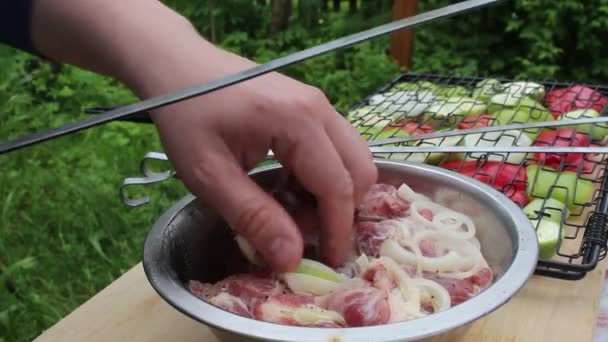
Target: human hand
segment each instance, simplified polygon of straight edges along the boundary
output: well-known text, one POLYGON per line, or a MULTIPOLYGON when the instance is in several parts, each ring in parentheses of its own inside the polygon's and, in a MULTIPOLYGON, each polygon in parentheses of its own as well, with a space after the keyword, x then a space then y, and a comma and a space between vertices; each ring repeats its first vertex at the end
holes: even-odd
MULTIPOLYGON (((199 97, 157 109, 151 113, 168 156, 183 181, 192 193, 218 211, 236 231, 249 240, 275 270, 283 271, 295 269, 302 254, 303 242, 297 226, 285 210, 250 180, 246 171, 251 168, 272 149, 278 159, 317 199, 321 224, 321 252, 327 262, 333 265, 340 263, 349 248, 355 205, 376 178, 377 173, 368 148, 358 134, 332 107, 321 91, 276 73, 272 73, 199 97)), ((253 62, 218 49, 203 39, 186 19, 159 2, 143 0, 93 0, 76 2, 67 0, 38 0, 33 11, 32 22, 33 40, 37 49, 52 59, 116 77, 144 99, 218 79, 254 66, 253 62)))
MULTIPOLYGON (((187 187, 199 198, 219 212, 236 232, 244 236, 274 269, 280 271, 294 270, 302 256, 303 244, 301 234, 292 217, 270 196, 249 179, 246 173, 272 149, 276 157, 288 172, 294 175, 303 186, 317 198, 321 224, 320 239, 322 255, 327 263, 336 265, 343 261, 350 245, 355 205, 376 179, 377 173, 368 148, 355 129, 335 111, 321 91, 277 73, 272 73, 181 103, 157 110, 153 114, 163 145, 176 171, 187 187)), ((220 51, 213 51, 214 62, 201 70, 201 78, 208 79, 210 74, 218 75, 243 70, 255 65, 248 60, 220 51)), ((170 83, 175 86, 184 86, 196 77, 190 74, 182 80, 177 72, 170 83)))

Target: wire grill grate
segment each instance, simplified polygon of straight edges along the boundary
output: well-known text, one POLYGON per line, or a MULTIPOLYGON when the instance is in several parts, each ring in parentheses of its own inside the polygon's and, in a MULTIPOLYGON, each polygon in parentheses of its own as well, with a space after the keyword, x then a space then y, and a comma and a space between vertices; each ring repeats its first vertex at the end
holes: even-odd
MULTIPOLYGON (((428 133, 435 131, 553 120, 558 120, 566 116, 573 119, 601 115, 608 109, 608 86, 561 82, 550 80, 516 80, 500 78, 462 77, 428 74, 405 74, 398 77, 350 109, 345 115, 366 141, 428 133)), ((571 280, 581 279, 606 256, 608 237, 608 200, 605 196, 608 186, 605 175, 607 162, 606 155, 563 153, 543 154, 521 153, 442 153, 376 153, 376 157, 434 164, 473 177, 491 185, 509 197, 523 209, 532 201, 536 200, 542 204, 528 214, 535 220, 537 231, 541 221, 549 217, 561 217, 560 235, 554 257, 539 260, 536 274, 571 280), (548 198, 556 199, 566 204, 559 206, 548 198)), ((440 146, 464 145, 469 146, 574 146, 605 145, 608 133, 608 124, 598 124, 548 129, 533 128, 521 131, 495 132, 464 136, 447 137, 391 145, 440 146)))

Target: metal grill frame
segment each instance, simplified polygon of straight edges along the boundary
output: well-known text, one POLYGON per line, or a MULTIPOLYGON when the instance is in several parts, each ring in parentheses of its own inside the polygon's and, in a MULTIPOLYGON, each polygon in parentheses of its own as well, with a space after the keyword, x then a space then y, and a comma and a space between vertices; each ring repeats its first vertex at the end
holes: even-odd
MULTIPOLYGON (((583 234, 578 252, 574 254, 565 254, 559 251, 561 246, 561 238, 558 247, 558 255, 567 259, 567 261, 547 260, 539 259, 535 272, 538 275, 567 280, 580 280, 589 272, 593 270, 601 260, 606 257, 608 246, 608 199, 606 195, 608 191, 608 158, 595 163, 593 169, 589 174, 597 173, 596 177, 591 178, 585 175, 579 166, 577 175, 600 185, 588 203, 576 203, 592 208, 589 212, 585 214, 584 224, 576 225, 566 222, 562 229, 567 225, 576 228, 575 236, 566 236, 565 239, 577 239, 579 234, 583 234)), ((463 86, 472 89, 478 82, 490 78, 495 79, 502 83, 513 82, 533 82, 543 85, 547 93, 558 88, 566 88, 573 85, 583 85, 608 96, 608 85, 598 85, 581 82, 568 82, 552 80, 512 79, 501 77, 457 76, 423 73, 404 73, 396 77, 352 106, 346 112, 340 113, 345 117, 356 127, 362 128, 356 125, 357 120, 352 120, 351 113, 370 105, 370 101, 374 96, 388 92, 400 83, 407 82, 412 83, 422 81, 430 82, 437 85, 444 85, 463 86)), ((389 116, 386 120, 391 123, 386 126, 396 128, 409 122, 416 122, 415 118, 411 120, 397 119, 401 123, 394 125, 395 119, 389 116)), ((438 122, 440 129, 447 129, 456 127, 449 127, 450 122, 438 122)), ((527 156, 519 165, 523 168, 528 160, 527 156)), ((601 115, 607 115, 608 105, 606 105, 601 115)), ((546 206, 543 211, 558 209, 546 206)), ((485 155, 478 160, 482 162, 489 157, 485 155)), ((418 123, 417 127, 422 128, 425 121, 418 123)), ((504 157, 508 158, 508 154, 502 155, 504 163, 504 157)), ((560 169, 567 165, 562 162, 560 169)), ((382 137, 385 138, 393 137, 394 135, 382 137)), ((580 216, 580 213, 569 217, 580 216)), ((365 138, 365 132, 360 132, 365 138)), ((560 188, 554 184, 553 188, 560 188)), ((381 157, 392 157, 385 155, 381 157)))

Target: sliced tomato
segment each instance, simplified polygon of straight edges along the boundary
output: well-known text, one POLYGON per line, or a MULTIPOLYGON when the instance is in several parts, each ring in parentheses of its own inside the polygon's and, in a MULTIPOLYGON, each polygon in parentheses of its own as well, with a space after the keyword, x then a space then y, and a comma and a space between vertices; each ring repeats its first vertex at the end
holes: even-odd
POLYGON ((598 91, 582 85, 574 85, 569 87, 556 89, 548 92, 545 98, 547 104, 553 115, 556 119, 563 114, 567 112, 579 109, 593 109, 601 113, 602 109, 608 104, 608 98, 604 96, 598 91))
MULTIPOLYGON (((590 146, 590 137, 573 129, 557 129, 559 130, 546 131, 542 132, 535 141, 534 146, 574 147, 586 147, 590 146)), ((584 154, 580 153, 535 153, 535 157, 538 162, 554 169, 571 170, 576 171, 579 165, 583 163, 583 171, 587 172, 593 169, 593 163, 589 162, 585 163, 584 154), (560 166, 564 164, 563 168, 560 166)))
POLYGON ((433 127, 430 125, 425 123, 421 124, 416 122, 410 122, 404 125, 403 125, 402 129, 411 135, 415 135, 426 134, 430 133, 433 131, 433 127))
POLYGON ((459 128, 462 129, 469 129, 483 127, 487 127, 489 124, 489 122, 492 117, 490 114, 484 114, 480 115, 475 115, 464 118, 464 120, 459 123, 459 128))
POLYGON ((452 170, 475 179, 491 186, 500 191, 516 203, 523 206, 528 203, 528 196, 526 192, 527 182, 527 176, 526 169, 520 165, 504 163, 490 160, 483 162, 479 162, 475 160, 467 161, 450 161, 439 164, 441 167, 452 170))

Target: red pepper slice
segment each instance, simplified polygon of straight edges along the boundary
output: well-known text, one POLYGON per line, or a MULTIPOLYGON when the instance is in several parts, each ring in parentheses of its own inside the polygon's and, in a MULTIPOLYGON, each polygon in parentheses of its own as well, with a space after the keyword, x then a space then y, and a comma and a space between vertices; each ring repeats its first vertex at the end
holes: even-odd
POLYGON ((490 114, 484 114, 480 115, 475 115, 464 118, 464 120, 459 123, 459 128, 462 129, 470 129, 482 127, 487 127, 492 117, 490 114))
MULTIPOLYGON (((542 132, 535 141, 534 146, 575 147, 586 147, 590 146, 590 139, 587 135, 580 133, 573 129, 557 129, 559 130, 546 131, 542 132)), ((583 171, 588 173, 593 167, 593 163, 585 162, 583 153, 535 153, 535 158, 542 164, 555 169, 559 169, 563 161, 564 166, 560 169, 577 172, 579 164, 583 164, 583 171)))
POLYGON ((553 115, 556 119, 561 115, 567 112, 579 109, 593 109, 601 113, 603 108, 608 102, 608 98, 602 95, 601 93, 583 85, 574 85, 569 87, 556 89, 548 92, 545 98, 547 104, 553 115))
POLYGON ((406 124, 405 124, 402 129, 411 135, 417 135, 430 133, 433 131, 433 127, 431 125, 424 123, 425 124, 421 124, 414 122, 410 122, 406 124))
POLYGON ((493 187, 504 194, 517 204, 524 206, 528 203, 529 199, 526 189, 527 185, 527 173, 525 168, 519 165, 503 163, 499 161, 480 161, 473 160, 469 161, 450 161, 442 163, 438 166, 449 169, 478 180, 493 187))
POLYGON ((384 129, 394 129, 399 128, 401 129, 410 135, 415 135, 431 133, 433 131, 433 127, 426 123, 421 124, 416 122, 405 120, 407 119, 402 119, 392 124, 384 129))

